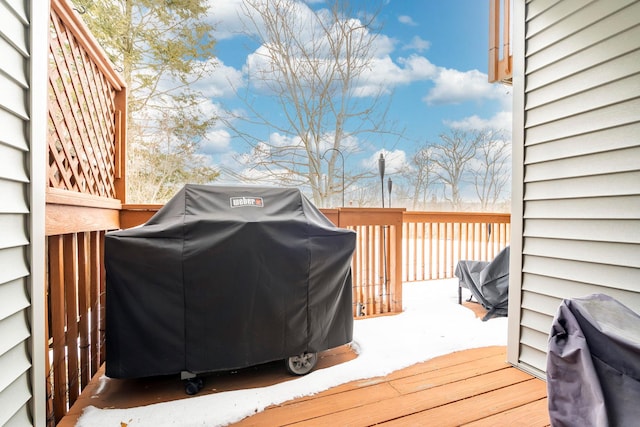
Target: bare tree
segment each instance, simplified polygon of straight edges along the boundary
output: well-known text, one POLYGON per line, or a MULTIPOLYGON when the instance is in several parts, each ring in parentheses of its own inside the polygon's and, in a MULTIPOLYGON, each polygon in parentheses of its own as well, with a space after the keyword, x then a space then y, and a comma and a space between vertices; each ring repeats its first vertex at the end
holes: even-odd
POLYGON ((353 189, 350 192, 350 196, 346 204, 351 207, 363 207, 380 206, 381 202, 380 185, 380 181, 378 177, 377 179, 369 177, 370 178, 363 179, 353 185, 353 189))
POLYGON ((510 144, 504 140, 501 132, 493 131, 484 131, 479 133, 477 141, 477 148, 476 163, 473 168, 474 184, 475 190, 480 202, 482 211, 485 211, 491 208, 493 209, 504 194, 505 188, 510 183, 510 172, 508 167, 510 159, 510 144))
POLYGON ((450 202, 454 210, 461 209, 463 200, 461 193, 461 187, 465 179, 465 175, 468 171, 469 163, 475 156, 478 144, 483 139, 482 132, 476 131, 469 133, 460 129, 452 129, 447 133, 440 134, 441 143, 433 145, 433 152, 432 161, 435 166, 433 172, 439 181, 443 183, 445 187, 444 198, 450 202))
POLYGON ((387 126, 385 96, 381 85, 366 85, 367 74, 372 70, 378 32, 374 26, 376 13, 366 14, 359 10, 360 19, 348 18, 355 15, 344 6, 345 2, 337 0, 330 9, 313 10, 303 3, 286 0, 244 0, 243 5, 247 34, 256 35, 256 41, 262 46, 246 61, 250 83, 243 93, 238 92, 238 97, 244 101, 246 111, 227 120, 226 124, 251 147, 251 153, 248 157, 253 173, 269 177, 279 184, 310 187, 314 202, 320 205, 339 194, 363 176, 371 176, 372 172, 343 171, 345 161, 357 148, 356 140, 365 134, 374 139, 393 132, 387 126), (261 95, 268 97, 277 104, 277 111, 260 111, 255 106, 261 95), (327 184, 322 186, 323 162, 327 163, 327 184), (255 132, 260 129, 270 131, 270 138, 259 137, 255 132))
POLYGON ((432 186, 433 168, 434 166, 432 157, 434 149, 431 145, 426 145, 418 150, 410 159, 404 170, 401 172, 401 176, 406 180, 410 188, 408 196, 411 200, 412 209, 424 209, 433 193, 432 186))
MULTIPOLYGON (((196 108, 192 109, 182 108, 171 113, 167 113, 162 116, 164 120, 158 120, 153 133, 154 138, 146 138, 144 144, 130 142, 127 150, 128 162, 133 166, 128 173, 128 181, 127 196, 128 200, 156 203, 168 201, 186 183, 207 183, 215 180, 220 173, 209 165, 210 160, 198 152, 200 143, 205 137, 208 126, 199 120, 200 110, 196 108)), ((132 141, 140 141, 133 137, 132 141)))

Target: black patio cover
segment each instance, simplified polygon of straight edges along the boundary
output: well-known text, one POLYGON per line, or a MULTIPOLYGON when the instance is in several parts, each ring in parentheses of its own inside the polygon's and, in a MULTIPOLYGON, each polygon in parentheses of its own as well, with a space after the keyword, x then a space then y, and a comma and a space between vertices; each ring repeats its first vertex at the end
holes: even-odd
POLYGON ((552 323, 547 360, 547 379, 549 414, 552 426, 596 426, 600 427, 615 426, 640 426, 640 316, 612 297, 602 294, 593 294, 585 297, 563 300, 552 323))
POLYGON ((454 273, 459 280, 459 303, 460 301, 460 288, 464 287, 469 289, 472 295, 488 312, 482 320, 487 320, 494 316, 507 316, 508 312, 509 270, 510 247, 508 246, 499 252, 493 260, 489 261, 482 261, 460 260, 457 264, 454 273))
POLYGON ((187 185, 143 226, 106 233, 105 242, 106 290, 106 375, 113 378, 132 378, 188 372, 197 374, 219 370, 228 370, 286 358, 306 352, 317 352, 349 343, 352 339, 353 320, 352 303, 351 260, 355 248, 356 232, 335 227, 298 189, 286 188, 187 185))

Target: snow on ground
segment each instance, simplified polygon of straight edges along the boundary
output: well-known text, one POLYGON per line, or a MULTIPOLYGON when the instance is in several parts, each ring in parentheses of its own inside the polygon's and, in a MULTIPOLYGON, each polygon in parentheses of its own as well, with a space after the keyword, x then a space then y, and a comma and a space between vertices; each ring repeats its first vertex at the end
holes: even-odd
POLYGON ((386 375, 396 370, 451 352, 472 348, 496 345, 507 345, 507 318, 494 318, 484 322, 476 318, 473 312, 457 304, 457 279, 407 283, 403 287, 404 312, 400 314, 354 321, 354 336, 352 346, 359 355, 355 359, 332 367, 317 370, 297 379, 261 388, 223 392, 215 394, 189 397, 181 400, 125 409, 99 409, 91 406, 86 408, 77 425, 81 427, 96 427, 120 425, 124 422, 128 427, 149 426, 157 427, 172 426, 223 426, 240 420, 273 405, 303 396, 314 394, 340 384, 356 380, 386 375))

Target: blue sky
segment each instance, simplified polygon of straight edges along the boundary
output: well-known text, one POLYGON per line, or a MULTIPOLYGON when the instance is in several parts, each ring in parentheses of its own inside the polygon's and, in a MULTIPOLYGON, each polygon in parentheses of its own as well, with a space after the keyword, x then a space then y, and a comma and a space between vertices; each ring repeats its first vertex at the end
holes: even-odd
MULTIPOLYGON (((451 127, 470 129, 487 128, 510 130, 511 113, 509 87, 487 83, 488 20, 488 0, 387 0, 376 20, 382 25, 379 62, 386 65, 374 71, 376 77, 387 82, 389 91, 392 95, 388 119, 394 121, 405 130, 404 138, 389 140, 382 138, 367 145, 360 144, 360 156, 349 156, 348 162, 359 162, 360 167, 376 159, 382 150, 396 167, 426 141, 437 142, 439 134, 451 127)), ((211 114, 224 114, 224 110, 242 108, 230 87, 244 87, 247 77, 244 67, 250 57, 259 47, 256 43, 240 35, 239 0, 211 0, 211 21, 216 26, 217 52, 217 68, 213 76, 199 85, 210 99, 211 114)), ((202 149, 214 165, 222 164, 230 165, 244 149, 229 130, 220 124, 209 136, 202 149)), ((304 7, 315 9, 323 7, 325 3, 311 0, 306 2, 304 7)), ((267 101, 262 101, 261 108, 269 109, 267 101)), ((267 139, 269 129, 260 129, 264 134, 267 139)), ((239 172, 243 165, 234 165, 239 172)))

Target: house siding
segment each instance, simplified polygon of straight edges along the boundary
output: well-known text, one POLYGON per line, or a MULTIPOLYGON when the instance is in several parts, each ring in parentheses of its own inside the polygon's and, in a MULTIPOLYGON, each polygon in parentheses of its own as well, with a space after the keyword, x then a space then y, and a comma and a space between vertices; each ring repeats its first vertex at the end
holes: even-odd
POLYGON ((0 425, 45 425, 44 327, 44 180, 46 165, 43 142, 46 137, 46 91, 48 8, 46 4, 35 5, 35 0, 0 0, 0 14, 2 21, 0 28, 0 96, 0 228, 0 354, 0 425))
POLYGON ((553 317, 562 299, 600 293, 611 295, 640 313, 640 139, 640 1, 618 0, 596 1, 572 0, 555 1, 541 0, 518 0, 514 12, 514 39, 521 36, 514 48, 514 100, 514 152, 519 153, 514 159, 514 207, 521 215, 521 224, 512 229, 522 256, 512 267, 512 282, 510 292, 517 304, 511 304, 509 361, 544 378, 548 337, 553 317))

